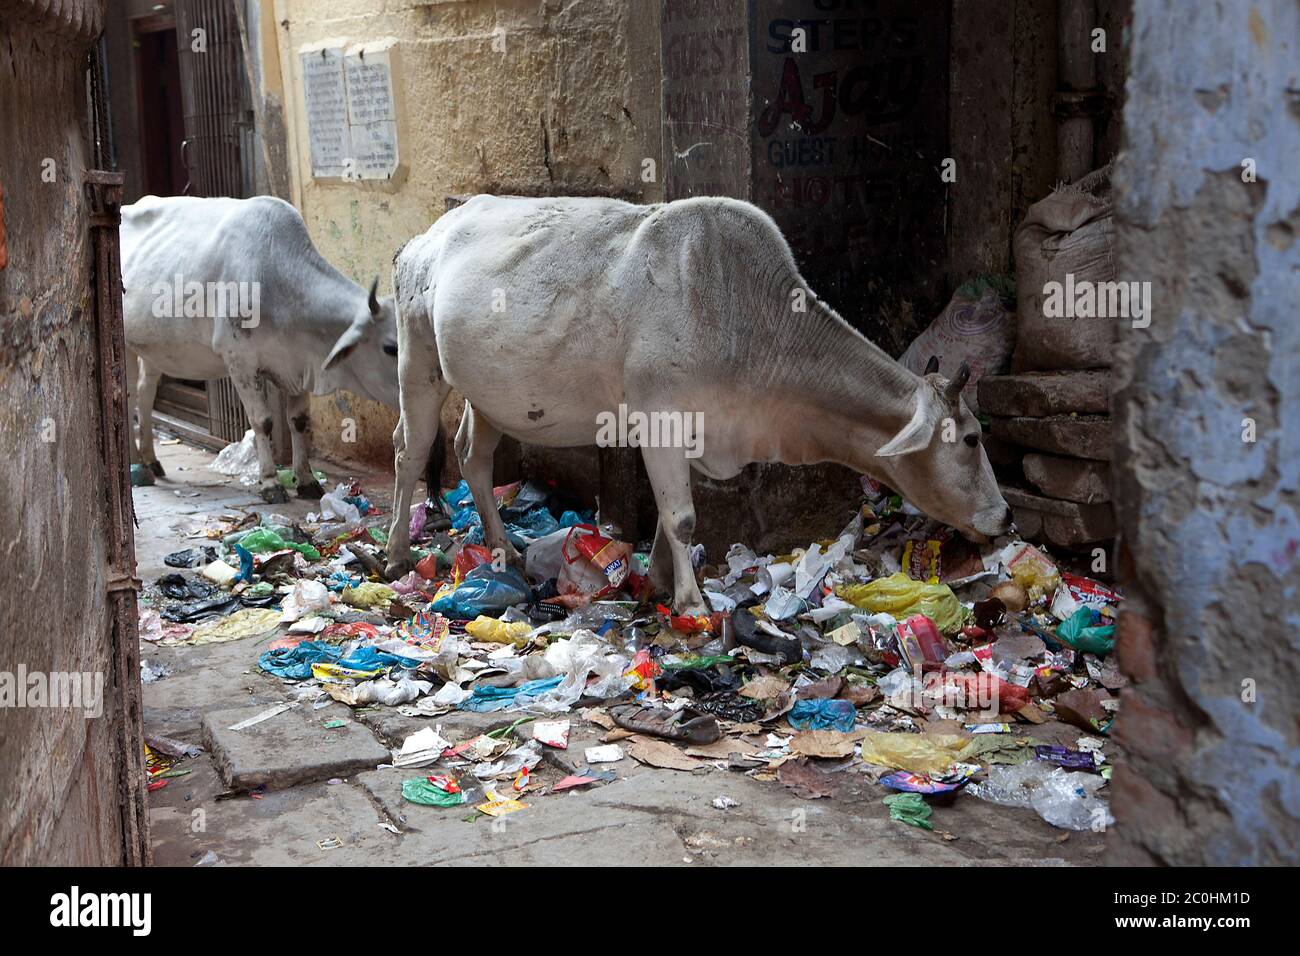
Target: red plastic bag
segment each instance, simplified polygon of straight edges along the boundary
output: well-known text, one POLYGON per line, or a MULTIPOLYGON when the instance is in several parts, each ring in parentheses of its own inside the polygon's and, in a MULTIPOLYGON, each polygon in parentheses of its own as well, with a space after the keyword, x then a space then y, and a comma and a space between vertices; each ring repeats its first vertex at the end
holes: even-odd
POLYGON ((617 589, 627 577, 631 564, 631 547, 624 542, 615 541, 602 535, 594 525, 579 524, 573 526, 566 537, 560 553, 566 566, 561 570, 558 587, 561 593, 579 592, 596 596, 617 589), (588 568, 594 568, 607 586, 596 585, 593 574, 583 572, 588 568))
POLYGON ((463 580, 467 574, 475 568, 492 560, 492 552, 486 547, 481 545, 465 544, 458 552, 453 562, 452 569, 454 580, 463 580))

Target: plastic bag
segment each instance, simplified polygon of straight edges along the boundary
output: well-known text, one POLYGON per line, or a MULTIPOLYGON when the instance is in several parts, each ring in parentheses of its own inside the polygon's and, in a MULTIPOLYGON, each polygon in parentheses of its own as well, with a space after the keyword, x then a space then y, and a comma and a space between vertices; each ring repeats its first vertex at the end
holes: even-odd
POLYGON ((926 616, 945 634, 956 634, 964 622, 967 613, 949 586, 942 584, 931 584, 915 581, 900 571, 887 577, 864 584, 842 585, 836 588, 836 595, 861 608, 875 613, 886 612, 900 620, 918 614, 926 616))
POLYGON ((528 641, 528 637, 535 628, 530 621, 508 622, 483 615, 465 625, 465 633, 477 641, 524 646, 528 641))
POLYGON ((300 579, 294 585, 290 593, 284 597, 281 606, 282 612, 281 623, 293 623, 306 616, 330 609, 330 592, 325 585, 317 581, 306 579, 300 579))
POLYGON ((868 732, 862 738, 861 756, 866 763, 919 773, 933 775, 946 772, 953 763, 962 762, 979 751, 978 738, 957 735, 868 732))
POLYGON ((513 605, 524 603, 529 600, 531 590, 521 574, 511 567, 503 571, 495 571, 489 563, 473 569, 460 585, 446 593, 441 593, 431 606, 434 611, 463 619, 472 619, 484 614, 498 613, 513 605))
POLYGON ((258 484, 260 476, 260 469, 257 456, 254 430, 248 429, 239 443, 233 443, 226 446, 217 454, 209 467, 220 474, 239 477, 241 484, 248 485, 258 484))
POLYGON ((528 548, 525 555, 525 570, 529 577, 538 580, 546 580, 558 578, 564 566, 562 551, 569 532, 567 528, 562 528, 533 541, 528 548))
POLYGON ((834 730, 847 733, 853 730, 856 716, 856 711, 851 701, 836 699, 812 699, 797 701, 789 712, 787 718, 791 726, 800 730, 834 730))
POLYGON ((404 780, 401 785, 402 795, 405 800, 422 805, 442 807, 450 807, 462 805, 466 802, 466 796, 459 788, 452 792, 436 785, 427 777, 404 780))
POLYGON ((321 560, 320 552, 312 545, 288 540, 272 528, 266 527, 258 527, 239 537, 236 543, 248 551, 255 554, 291 549, 297 551, 310 562, 317 562, 321 560))
POLYGON ((387 585, 375 582, 364 582, 356 586, 344 588, 340 595, 341 601, 351 606, 361 608, 368 608, 388 603, 396 596, 396 592, 387 585))
POLYGON ((1072 773, 1036 761, 1012 766, 996 766, 989 768, 985 781, 969 785, 968 791, 981 799, 1005 806, 1035 809, 1048 823, 1061 828, 1077 830, 1099 829, 1114 822, 1110 815, 1106 801, 1096 796, 1096 791, 1106 782, 1101 776, 1082 772, 1072 773))
POLYGON ((1055 635, 1061 642, 1076 650, 1103 656, 1113 652, 1115 644, 1115 625, 1111 624, 1096 626, 1092 622, 1097 615, 1090 607, 1082 606, 1067 620, 1058 626, 1055 635))
POLYGON ((601 590, 615 589, 622 585, 630 570, 631 545, 605 537, 594 525, 580 524, 570 528, 562 552, 562 556, 567 568, 585 559, 601 573, 609 584, 601 590))
POLYGON ((338 483, 335 490, 322 496, 320 520, 339 520, 347 522, 358 522, 362 516, 361 510, 354 504, 346 500, 350 486, 344 483, 338 483))

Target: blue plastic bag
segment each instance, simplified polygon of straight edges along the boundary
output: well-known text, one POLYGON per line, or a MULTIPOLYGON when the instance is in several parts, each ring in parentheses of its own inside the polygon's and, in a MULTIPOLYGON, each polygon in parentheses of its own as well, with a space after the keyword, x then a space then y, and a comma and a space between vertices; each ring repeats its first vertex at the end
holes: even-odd
POLYGON ((521 573, 512 567, 498 572, 489 564, 483 564, 473 569, 455 590, 440 598, 431 605, 434 611, 460 619, 472 619, 482 614, 497 616, 508 607, 527 602, 531 595, 531 590, 521 573))
POLYGON ((330 645, 313 641, 304 641, 293 647, 266 651, 259 657, 258 664, 259 668, 275 676, 292 680, 302 680, 311 677, 311 664, 336 661, 341 653, 340 649, 330 645))
POLYGON ((853 731, 856 715, 856 711, 851 701, 834 699, 814 699, 796 701, 787 718, 791 726, 801 730, 818 730, 831 729, 843 732, 853 731))
POLYGON ((478 712, 492 712, 502 710, 517 704, 524 704, 529 700, 557 687, 564 679, 562 675, 529 681, 515 687, 495 687, 480 685, 475 686, 473 695, 460 704, 460 709, 478 712))

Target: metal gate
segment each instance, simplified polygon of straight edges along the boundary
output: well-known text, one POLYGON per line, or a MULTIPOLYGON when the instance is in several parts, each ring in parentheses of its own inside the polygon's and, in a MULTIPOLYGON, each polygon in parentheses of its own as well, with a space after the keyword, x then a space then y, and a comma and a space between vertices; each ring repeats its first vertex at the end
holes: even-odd
MULTIPOLYGON (((176 0, 175 9, 185 135, 180 156, 190 178, 185 189, 187 195, 245 197, 252 191, 251 161, 253 154, 253 112, 234 5, 239 0, 176 0)), ((238 441, 249 426, 243 407, 228 377, 206 383, 208 430, 213 437, 226 442, 238 441)))

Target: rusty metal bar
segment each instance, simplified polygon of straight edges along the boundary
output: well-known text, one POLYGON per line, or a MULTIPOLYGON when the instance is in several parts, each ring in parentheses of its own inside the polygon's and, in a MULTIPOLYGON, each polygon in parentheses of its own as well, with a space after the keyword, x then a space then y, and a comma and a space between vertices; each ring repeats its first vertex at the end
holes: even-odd
POLYGON ((118 705, 119 744, 123 757, 119 789, 125 866, 146 866, 152 862, 143 745, 137 594, 141 584, 136 576, 133 503, 129 478, 128 430, 119 230, 124 174, 99 170, 87 170, 85 178, 94 261, 94 296, 98 386, 101 400, 101 450, 105 479, 105 508, 108 520, 108 544, 107 598, 113 671, 110 682, 118 705))

